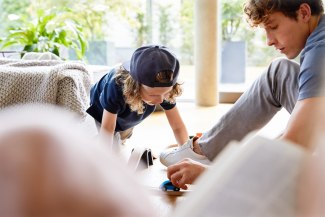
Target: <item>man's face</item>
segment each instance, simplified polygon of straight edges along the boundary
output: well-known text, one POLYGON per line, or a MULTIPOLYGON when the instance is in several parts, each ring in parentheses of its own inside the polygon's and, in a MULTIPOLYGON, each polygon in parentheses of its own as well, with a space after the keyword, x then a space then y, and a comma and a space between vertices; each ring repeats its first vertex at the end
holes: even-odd
POLYGON ((281 12, 275 12, 267 16, 268 17, 267 21, 260 26, 265 29, 266 34, 267 38, 267 43, 269 46, 273 46, 282 53, 286 55, 290 59, 296 58, 304 47, 307 39, 309 35, 309 24, 302 20, 302 16, 298 11, 298 16, 297 20, 287 17, 281 12))

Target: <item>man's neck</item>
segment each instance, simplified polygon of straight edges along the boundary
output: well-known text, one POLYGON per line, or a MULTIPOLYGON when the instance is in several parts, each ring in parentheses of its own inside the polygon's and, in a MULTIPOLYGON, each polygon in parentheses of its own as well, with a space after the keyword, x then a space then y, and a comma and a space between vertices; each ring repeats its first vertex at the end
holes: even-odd
POLYGON ((311 34, 315 29, 318 25, 319 21, 321 17, 321 15, 314 15, 316 16, 312 16, 309 23, 309 34, 311 34))

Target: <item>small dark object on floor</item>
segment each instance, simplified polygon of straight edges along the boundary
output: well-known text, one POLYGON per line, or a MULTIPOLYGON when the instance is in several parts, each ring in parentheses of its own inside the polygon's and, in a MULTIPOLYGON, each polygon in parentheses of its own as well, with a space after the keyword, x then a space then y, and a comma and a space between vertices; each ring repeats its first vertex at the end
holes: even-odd
POLYGON ((172 184, 170 180, 167 180, 165 181, 158 187, 164 191, 180 191, 180 188, 177 187, 172 184))

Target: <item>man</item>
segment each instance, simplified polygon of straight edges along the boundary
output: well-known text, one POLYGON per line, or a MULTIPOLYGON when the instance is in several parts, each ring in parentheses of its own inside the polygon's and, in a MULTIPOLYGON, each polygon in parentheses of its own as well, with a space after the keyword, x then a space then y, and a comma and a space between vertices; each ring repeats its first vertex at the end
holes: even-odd
POLYGON ((186 184, 190 184, 205 170, 207 161, 212 161, 225 146, 232 140, 240 140, 251 131, 259 129, 269 122, 274 115, 283 107, 291 114, 288 124, 280 139, 288 140, 304 147, 308 148, 308 142, 312 133, 313 125, 310 117, 322 99, 319 89, 322 82, 323 62, 325 58, 325 18, 322 0, 247 0, 244 6, 244 11, 250 24, 254 26, 259 26, 264 29, 266 33, 268 46, 273 46, 282 53, 286 55, 288 59, 283 58, 274 60, 267 69, 240 98, 234 105, 229 112, 224 115, 221 120, 201 137, 190 140, 179 148, 161 153, 160 158, 161 162, 168 167, 167 175, 174 185, 186 189, 186 184), (290 60, 300 55, 300 65, 290 60))

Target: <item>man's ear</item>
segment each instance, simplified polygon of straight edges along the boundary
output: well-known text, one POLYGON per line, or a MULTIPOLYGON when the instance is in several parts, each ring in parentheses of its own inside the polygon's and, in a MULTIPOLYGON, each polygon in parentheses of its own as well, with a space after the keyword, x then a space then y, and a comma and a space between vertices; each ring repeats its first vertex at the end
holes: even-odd
POLYGON ((298 20, 299 18, 306 22, 308 22, 311 17, 311 10, 310 6, 306 3, 302 3, 304 4, 301 4, 297 12, 298 20))

